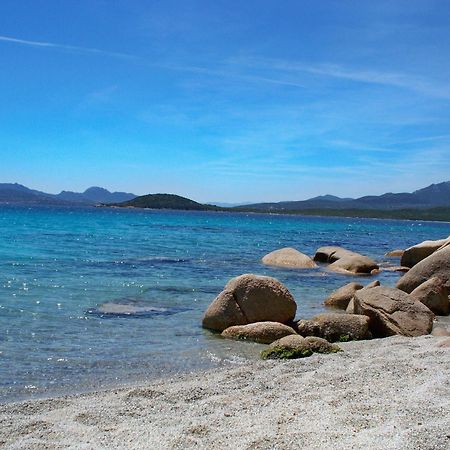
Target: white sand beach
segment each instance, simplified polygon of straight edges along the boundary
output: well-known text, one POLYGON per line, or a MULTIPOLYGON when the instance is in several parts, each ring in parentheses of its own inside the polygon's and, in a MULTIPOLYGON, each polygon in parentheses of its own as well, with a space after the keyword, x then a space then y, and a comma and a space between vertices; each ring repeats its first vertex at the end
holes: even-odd
POLYGON ((117 448, 180 449, 184 448, 227 449, 450 449, 450 357, 449 338, 429 336, 414 338, 397 337, 341 344, 345 352, 328 355, 315 354, 305 359, 285 361, 260 361, 157 381, 149 384, 81 395, 13 403, 0 406, 0 447, 14 449, 46 449, 69 448, 84 449, 117 448))

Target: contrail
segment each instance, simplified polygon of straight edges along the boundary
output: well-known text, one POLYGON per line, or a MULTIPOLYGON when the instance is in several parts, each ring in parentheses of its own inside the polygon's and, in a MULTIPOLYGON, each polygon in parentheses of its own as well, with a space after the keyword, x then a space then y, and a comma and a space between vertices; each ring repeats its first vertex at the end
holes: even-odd
POLYGON ((94 54, 98 54, 115 57, 137 59, 134 55, 123 53, 116 52, 112 52, 94 48, 90 48, 68 45, 62 44, 58 44, 50 42, 34 41, 21 39, 5 36, 0 35, 0 41, 13 43, 23 45, 35 47, 48 48, 53 48, 70 51, 86 53, 94 54))

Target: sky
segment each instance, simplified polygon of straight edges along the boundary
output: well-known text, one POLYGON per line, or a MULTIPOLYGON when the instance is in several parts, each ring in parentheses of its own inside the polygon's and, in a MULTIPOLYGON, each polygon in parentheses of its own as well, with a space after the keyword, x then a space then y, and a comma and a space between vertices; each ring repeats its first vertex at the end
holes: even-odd
POLYGON ((433 183, 450 180, 450 9, 448 1, 282 0, 182 0, 0 0, 0 182, 17 182, 32 188, 54 193, 64 190, 81 191, 92 185, 139 194, 172 192, 203 202, 242 202, 300 200, 323 194, 355 197, 370 194, 412 191, 433 183))

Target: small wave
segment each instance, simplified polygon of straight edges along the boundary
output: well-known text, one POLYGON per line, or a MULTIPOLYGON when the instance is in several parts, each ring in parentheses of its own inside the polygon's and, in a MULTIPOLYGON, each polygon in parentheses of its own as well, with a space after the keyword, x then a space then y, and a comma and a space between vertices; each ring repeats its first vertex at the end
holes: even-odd
POLYGON ((153 263, 162 264, 171 264, 184 263, 189 261, 189 259, 185 258, 160 257, 159 257, 145 257, 141 258, 135 258, 119 260, 114 261, 114 264, 138 265, 147 264, 155 264, 153 263))

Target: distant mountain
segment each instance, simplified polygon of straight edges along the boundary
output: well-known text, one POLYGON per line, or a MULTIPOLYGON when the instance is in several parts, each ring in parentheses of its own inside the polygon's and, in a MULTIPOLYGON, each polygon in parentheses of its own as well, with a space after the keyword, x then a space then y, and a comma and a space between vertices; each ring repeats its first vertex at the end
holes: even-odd
POLYGON ((450 206, 450 181, 434 184, 422 189, 417 190, 412 193, 388 193, 378 196, 365 196, 355 199, 341 198, 330 195, 325 195, 302 201, 288 201, 273 203, 261 203, 242 206, 233 209, 238 210, 269 211, 298 211, 322 209, 351 209, 360 210, 364 209, 385 210, 412 209, 422 209, 446 206, 450 206))
POLYGON ((69 205, 73 204, 84 205, 94 205, 100 203, 115 203, 130 200, 136 197, 135 194, 120 192, 112 192, 100 187, 91 187, 82 193, 67 191, 63 191, 58 194, 52 194, 30 189, 20 184, 14 183, 0 183, 0 203, 25 204, 62 205, 69 205))
POLYGON ((137 197, 135 194, 122 192, 112 192, 100 187, 91 187, 80 193, 69 191, 63 191, 55 196, 56 197, 63 200, 76 203, 88 204, 109 203, 118 203, 130 200, 137 197))
POLYGON ((204 211, 221 210, 221 208, 213 205, 201 204, 190 199, 172 194, 149 194, 147 195, 137 197, 132 200, 111 205, 109 206, 126 207, 133 207, 142 208, 161 209, 190 210, 204 211))
POLYGON ((34 205, 38 204, 47 205, 66 205, 67 202, 60 200, 49 194, 39 191, 30 189, 22 185, 15 183, 0 183, 0 203, 25 204, 34 205))
POLYGON ((333 195, 327 194, 325 195, 317 196, 313 198, 309 199, 309 201, 333 201, 338 202, 354 200, 351 198, 341 198, 333 195))

